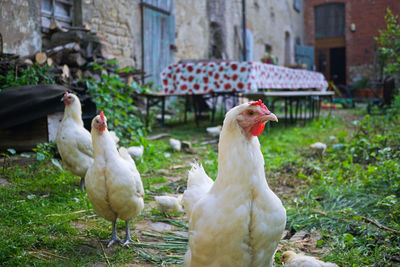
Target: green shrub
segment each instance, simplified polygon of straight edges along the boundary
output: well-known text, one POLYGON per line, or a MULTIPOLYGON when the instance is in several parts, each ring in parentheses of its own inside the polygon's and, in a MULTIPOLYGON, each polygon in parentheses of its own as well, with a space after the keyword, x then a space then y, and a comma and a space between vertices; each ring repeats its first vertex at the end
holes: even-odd
MULTIPOLYGON (((134 104, 133 98, 132 97, 134 92, 143 90, 143 88, 136 82, 126 85, 119 75, 115 74, 110 75, 102 73, 100 82, 94 79, 86 79, 86 85, 91 96, 98 109, 103 111, 108 120, 108 128, 115 131, 117 135, 121 138, 121 145, 129 145, 132 141, 135 142, 139 140, 145 133, 145 125, 138 116, 139 112, 134 104)), ((94 70, 104 70, 104 67, 94 62, 93 67, 94 70)))
POLYGON ((0 75, 0 91, 6 88, 27 85, 50 84, 54 84, 57 74, 50 72, 50 66, 46 65, 41 66, 35 63, 33 66, 26 69, 21 72, 16 71, 12 70, 8 71, 7 76, 0 75))
POLYGON ((374 38, 378 43, 379 47, 379 51, 385 64, 384 70, 387 75, 392 76, 400 76, 400 23, 399 16, 393 14, 388 7, 387 12, 385 17, 386 25, 386 29, 379 31, 379 36, 374 38))

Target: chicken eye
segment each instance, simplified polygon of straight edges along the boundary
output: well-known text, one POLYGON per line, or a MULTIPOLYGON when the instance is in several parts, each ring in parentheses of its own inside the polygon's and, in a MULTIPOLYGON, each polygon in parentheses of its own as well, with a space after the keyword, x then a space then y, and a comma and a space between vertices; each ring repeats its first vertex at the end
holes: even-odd
POLYGON ((254 111, 250 110, 248 110, 247 113, 249 116, 253 116, 254 115, 254 111))

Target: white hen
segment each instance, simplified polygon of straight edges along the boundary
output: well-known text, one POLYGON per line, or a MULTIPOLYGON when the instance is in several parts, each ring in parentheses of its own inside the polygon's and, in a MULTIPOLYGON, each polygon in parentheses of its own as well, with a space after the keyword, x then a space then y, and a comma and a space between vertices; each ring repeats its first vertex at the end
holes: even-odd
POLYGON ((143 145, 139 145, 141 146, 134 146, 130 147, 127 149, 129 154, 130 154, 130 155, 134 160, 138 160, 142 157, 144 152, 144 148, 143 145))
POLYGON ((82 118, 81 104, 78 97, 71 93, 65 92, 65 93, 61 100, 65 105, 64 116, 58 128, 56 140, 58 150, 62 159, 63 167, 71 171, 72 173, 81 177, 80 188, 84 190, 84 178, 88 169, 93 162, 93 152, 91 136, 89 132, 84 128, 82 118))
POLYGON ((157 202, 159 208, 164 214, 168 214, 172 212, 176 212, 174 213, 180 212, 180 213, 184 212, 184 211, 181 204, 182 196, 183 195, 181 195, 177 197, 171 196, 156 196, 154 197, 156 202, 157 202))
POLYGON ((218 159, 218 176, 213 184, 200 166, 195 166, 189 174, 188 187, 184 194, 183 203, 190 217, 189 222, 189 248, 185 256, 185 266, 239 266, 243 267, 254 266, 272 266, 274 254, 286 224, 286 212, 280 200, 269 188, 264 174, 264 161, 257 136, 261 134, 267 121, 271 120, 277 121, 276 116, 268 110, 262 101, 242 104, 230 110, 226 115, 220 137, 218 159))
POLYGON ((298 254, 292 251, 287 251, 285 252, 284 252, 282 257, 283 257, 282 261, 285 263, 284 266, 289 267, 336 267, 339 266, 335 264, 330 262, 324 262, 313 257, 304 255, 298 254))
POLYGON ((125 148, 121 147, 118 153, 115 143, 107 129, 106 119, 102 112, 94 118, 92 122, 92 130, 91 130, 94 152, 94 161, 86 175, 86 188, 89 200, 97 214, 107 220, 112 222, 112 237, 108 244, 108 247, 114 243, 120 241, 116 234, 115 225, 117 218, 126 221, 126 235, 121 244, 126 244, 132 242, 129 231, 129 221, 140 213, 144 206, 143 198, 144 191, 139 172, 137 171, 135 163, 130 156, 125 148))
POLYGON ((181 151, 181 141, 173 138, 171 138, 170 137, 169 142, 174 152, 178 152, 181 151))

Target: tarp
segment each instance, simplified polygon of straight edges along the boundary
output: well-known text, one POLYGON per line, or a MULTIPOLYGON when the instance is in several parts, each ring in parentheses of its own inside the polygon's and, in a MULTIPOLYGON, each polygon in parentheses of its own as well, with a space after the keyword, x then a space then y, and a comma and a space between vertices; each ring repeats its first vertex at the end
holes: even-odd
POLYGON ((5 89, 0 92, 0 129, 5 129, 24 123, 41 118, 53 113, 63 111, 65 106, 60 101, 66 90, 71 91, 69 88, 58 85, 29 85, 27 86, 14 87, 5 89))

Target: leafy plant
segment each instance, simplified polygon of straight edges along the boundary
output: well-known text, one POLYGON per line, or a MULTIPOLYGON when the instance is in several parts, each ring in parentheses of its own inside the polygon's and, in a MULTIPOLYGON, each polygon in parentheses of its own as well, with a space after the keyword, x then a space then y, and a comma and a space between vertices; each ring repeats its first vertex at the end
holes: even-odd
POLYGON ((13 70, 8 71, 7 76, 0 75, 0 90, 10 87, 13 87, 25 85, 52 84, 56 83, 55 82, 56 75, 50 71, 50 66, 46 65, 41 66, 36 63, 33 66, 26 69, 19 73, 13 70))
POLYGON ((386 29, 379 31, 379 36, 375 37, 375 39, 379 45, 379 51, 385 63, 384 71, 390 76, 395 75, 400 75, 400 21, 398 15, 394 15, 388 7, 385 17, 386 25, 386 29))
MULTIPOLYGON (((122 145, 126 145, 134 141, 138 141, 138 137, 145 135, 145 128, 143 123, 139 117, 140 113, 135 105, 132 97, 133 93, 141 90, 141 86, 134 82, 128 85, 123 82, 120 76, 116 74, 110 75, 102 73, 100 82, 94 79, 87 79, 86 84, 89 92, 98 109, 103 111, 108 119, 108 127, 112 130, 114 130, 121 139, 122 145)), ((93 62, 93 70, 105 70, 105 67, 93 62)), ((113 62, 109 62, 109 64, 113 64, 113 62)))
POLYGON ((10 164, 11 160, 11 156, 15 155, 16 153, 15 149, 10 148, 6 150, 8 151, 6 152, 1 153, 1 155, 3 158, 3 173, 5 172, 6 168, 8 168, 10 164))

